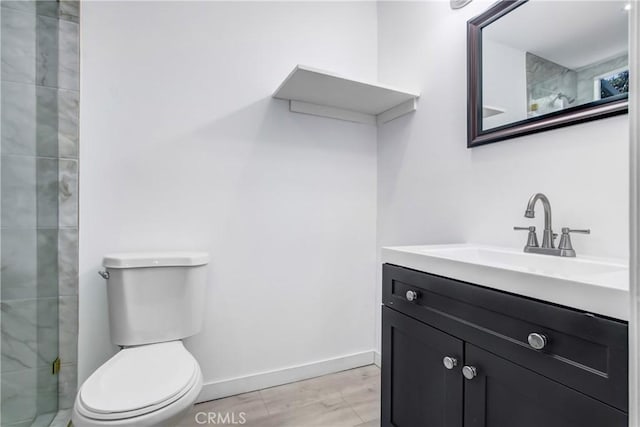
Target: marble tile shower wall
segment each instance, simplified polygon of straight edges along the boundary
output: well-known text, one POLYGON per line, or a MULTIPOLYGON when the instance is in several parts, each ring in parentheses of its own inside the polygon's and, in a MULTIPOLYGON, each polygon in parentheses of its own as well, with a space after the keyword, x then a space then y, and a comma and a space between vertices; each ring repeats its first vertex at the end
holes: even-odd
POLYGON ((78 224, 78 124, 79 102, 79 5, 77 1, 1 1, 1 162, 0 166, 1 226, 1 368, 1 426, 47 425, 57 410, 71 407, 75 396, 77 352, 78 224), (63 365, 58 375, 52 375, 52 361, 59 356, 63 365))
POLYGON ((552 98, 558 93, 563 93, 568 96, 574 98, 577 96, 577 73, 573 70, 526 51, 526 73, 528 104, 529 106, 532 100, 548 97, 552 98))

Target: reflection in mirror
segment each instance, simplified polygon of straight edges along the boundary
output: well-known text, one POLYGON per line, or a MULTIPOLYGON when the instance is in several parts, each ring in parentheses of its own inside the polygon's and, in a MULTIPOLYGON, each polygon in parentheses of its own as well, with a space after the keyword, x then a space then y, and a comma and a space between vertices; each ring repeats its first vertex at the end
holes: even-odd
POLYGON ((626 1, 550 1, 530 0, 482 28, 482 130, 492 129, 522 121, 548 115, 556 112, 605 100, 626 98, 629 87, 628 54, 628 33, 626 1))

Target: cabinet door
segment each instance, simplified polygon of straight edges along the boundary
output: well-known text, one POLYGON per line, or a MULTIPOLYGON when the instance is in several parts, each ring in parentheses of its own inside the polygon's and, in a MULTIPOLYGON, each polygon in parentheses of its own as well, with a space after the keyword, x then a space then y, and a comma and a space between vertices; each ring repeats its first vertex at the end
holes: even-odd
POLYGON ((477 374, 476 378, 465 380, 464 397, 465 427, 627 427, 627 417, 625 413, 563 385, 467 343, 465 347, 465 365, 475 367, 477 374))
POLYGON ((463 378, 460 372, 463 356, 463 342, 451 336, 388 308, 383 307, 382 362, 382 427, 462 427, 463 404, 463 378), (458 365, 453 369, 447 369, 443 363, 443 358, 448 356, 457 359, 458 365))

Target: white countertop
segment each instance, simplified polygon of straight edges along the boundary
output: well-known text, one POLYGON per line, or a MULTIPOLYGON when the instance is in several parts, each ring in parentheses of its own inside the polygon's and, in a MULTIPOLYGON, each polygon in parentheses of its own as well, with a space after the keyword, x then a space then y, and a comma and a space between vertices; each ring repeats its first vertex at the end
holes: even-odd
POLYGON ((625 321, 629 319, 629 276, 627 260, 579 256, 575 258, 569 258, 525 253, 520 250, 472 244, 404 246, 382 248, 382 262, 392 264, 541 300, 625 321))

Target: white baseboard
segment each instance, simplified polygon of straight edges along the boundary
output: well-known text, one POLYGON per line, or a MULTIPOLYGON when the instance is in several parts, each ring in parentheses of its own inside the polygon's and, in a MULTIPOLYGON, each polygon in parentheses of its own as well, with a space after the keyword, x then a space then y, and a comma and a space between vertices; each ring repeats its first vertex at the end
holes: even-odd
POLYGON ((378 351, 374 351, 374 361, 373 363, 380 368, 381 368, 381 355, 378 351))
POLYGON ((231 379, 205 383, 196 402, 203 402, 284 384, 364 366, 374 364, 376 352, 372 350, 314 362, 307 364, 294 366, 278 370, 270 371, 231 379))

